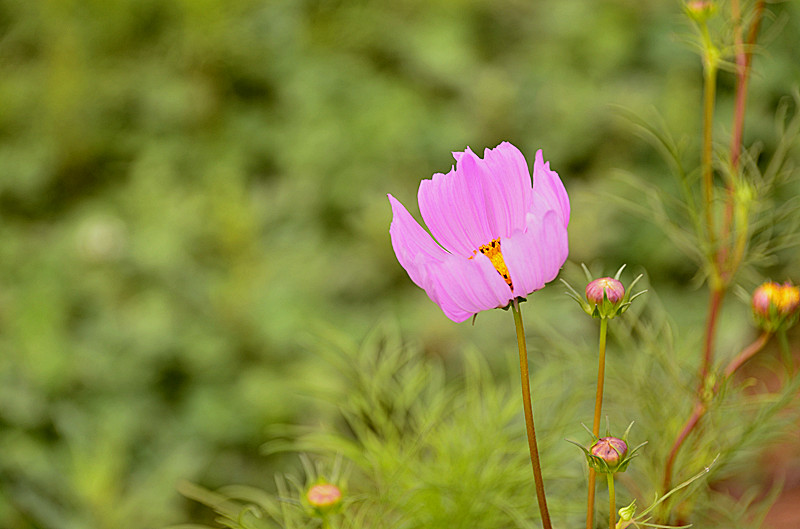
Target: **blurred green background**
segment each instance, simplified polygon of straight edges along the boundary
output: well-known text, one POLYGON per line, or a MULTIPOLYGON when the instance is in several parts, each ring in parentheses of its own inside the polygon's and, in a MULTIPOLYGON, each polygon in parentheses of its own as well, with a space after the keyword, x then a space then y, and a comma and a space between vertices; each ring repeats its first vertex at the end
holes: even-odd
MULTIPOLYGON (((539 147, 565 182, 573 204, 570 268, 583 261, 608 274, 624 262, 646 271, 663 298, 684 300, 673 310, 679 322, 701 319, 704 295, 693 288, 694 266, 668 243, 658 227, 623 214, 608 195, 630 192, 621 175, 630 174, 666 188, 674 186, 666 162, 621 119, 617 104, 649 120, 657 110, 675 135, 688 134, 687 157, 697 150, 701 73, 699 61, 682 37, 690 32, 678 2, 559 0, 532 2, 520 0, 114 0, 1 0, 0 11, 0 526, 11 529, 154 527, 202 516, 174 490, 182 478, 213 487, 233 482, 269 486, 272 474, 292 464, 282 457, 260 455, 271 424, 315 422, 316 407, 302 396, 302 385, 325 379, 325 370, 306 343, 317 327, 334 326, 357 338, 381 321, 394 320, 430 354, 451 358, 468 343, 490 353, 497 337, 447 320, 397 265, 388 236, 390 191, 415 214, 418 180, 450 169, 452 152, 470 146, 477 152, 508 139, 531 160, 539 147)), ((769 4, 766 50, 755 58, 745 142, 762 141, 767 155, 776 147, 774 115, 779 102, 800 82, 800 4, 769 4)), ((718 136, 724 144, 730 125, 733 76, 721 75, 718 136)), ((540 294, 553 304, 546 317, 559 326, 576 314, 557 287, 540 294)), ((796 251, 763 273, 798 280, 796 251)), ((504 313, 480 316, 486 328, 506 328, 509 347, 514 335, 504 313)), ((528 311, 529 319, 546 304, 536 301, 528 311)))

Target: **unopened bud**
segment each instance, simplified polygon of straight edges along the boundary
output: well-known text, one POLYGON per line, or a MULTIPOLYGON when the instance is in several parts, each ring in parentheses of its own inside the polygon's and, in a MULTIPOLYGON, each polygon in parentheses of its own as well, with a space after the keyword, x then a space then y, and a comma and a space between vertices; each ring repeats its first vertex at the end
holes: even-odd
POLYGON ((716 11, 716 4, 711 0, 689 0, 686 5, 686 10, 690 17, 699 22, 703 22, 713 15, 716 11))
POLYGON ((609 468, 616 468, 627 453, 627 444, 621 439, 613 437, 604 437, 595 442, 592 446, 590 450, 591 455, 601 459, 607 464, 609 468))
POLYGON ((619 516, 622 521, 630 521, 634 517, 636 510, 636 500, 634 499, 631 504, 618 510, 619 516))
POLYGON ((588 268, 583 267, 589 282, 585 289, 585 296, 581 296, 571 285, 562 279, 568 290, 567 294, 579 304, 585 313, 595 318, 606 320, 611 319, 624 313, 635 299, 647 291, 641 291, 631 295, 634 287, 641 278, 641 274, 634 279, 626 289, 618 278, 625 267, 624 264, 614 277, 604 277, 592 280, 588 268))
POLYGON ((342 492, 337 486, 327 483, 319 483, 309 488, 306 494, 306 499, 308 503, 317 515, 323 516, 337 507, 341 501, 342 497, 342 492))
POLYGON ((768 316, 771 308, 775 303, 779 297, 781 288, 779 284, 774 282, 768 282, 761 285, 754 291, 752 301, 752 306, 755 314, 759 316, 766 317, 768 316))
POLYGON ((603 304, 606 299, 614 305, 624 298, 625 290, 623 284, 618 280, 608 277, 592 280, 586 287, 586 296, 588 301, 597 305, 603 304))
POLYGON ((759 327, 769 332, 773 332, 782 326, 791 326, 797 321, 800 310, 800 288, 787 282, 782 285, 775 282, 768 282, 759 286, 753 293, 752 304, 753 313, 759 327))

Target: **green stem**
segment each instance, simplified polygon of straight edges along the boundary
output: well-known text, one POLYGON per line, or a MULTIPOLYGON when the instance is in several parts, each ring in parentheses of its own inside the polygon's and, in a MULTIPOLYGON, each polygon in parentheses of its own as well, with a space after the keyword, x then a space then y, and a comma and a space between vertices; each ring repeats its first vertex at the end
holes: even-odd
MULTIPOLYGON (((608 319, 602 317, 600 326, 598 375, 595 406, 592 432, 595 437, 599 437, 599 430, 602 411, 602 407, 604 388, 605 356, 608 319)), ((593 529, 594 508, 595 500, 595 493, 596 473, 594 469, 590 467, 589 476, 587 506, 586 529, 593 529)))
POLYGON ((552 529, 550 518, 547 506, 535 431, 532 408, 526 343, 523 324, 519 307, 518 301, 515 297, 512 303, 512 311, 514 318, 519 349, 522 395, 529 448, 538 504, 544 529, 552 529))
MULTIPOLYGON (((713 167, 712 163, 713 147, 712 139, 713 121, 716 87, 716 78, 718 55, 716 50, 711 41, 707 26, 703 23, 701 27, 701 32, 705 46, 704 65, 703 133, 702 158, 703 194, 706 217, 708 239, 712 256, 716 254, 716 234, 714 224, 713 201, 714 196, 713 189, 713 167)), ((712 257, 712 278, 715 279, 718 274, 716 259, 712 257)))
POLYGON ((785 329, 782 328, 777 331, 779 345, 783 361, 790 376, 794 376, 794 362, 792 356, 785 329))
POLYGON ((614 473, 608 473, 607 477, 609 492, 610 511, 609 518, 609 529, 614 529, 616 524, 615 494, 614 481, 614 473))

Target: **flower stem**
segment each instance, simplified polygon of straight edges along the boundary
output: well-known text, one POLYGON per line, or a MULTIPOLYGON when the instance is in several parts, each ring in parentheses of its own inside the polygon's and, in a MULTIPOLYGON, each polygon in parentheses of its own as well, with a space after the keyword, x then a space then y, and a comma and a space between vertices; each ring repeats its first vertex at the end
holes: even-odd
POLYGON ((539 509, 544 529, 552 529, 550 518, 547 506, 535 431, 532 408, 526 343, 522 319, 517 298, 512 301, 512 311, 514 318, 519 349, 521 381, 523 404, 529 448, 539 509))
POLYGON ((616 524, 615 494, 614 481, 614 473, 608 473, 607 477, 609 492, 610 511, 609 518, 609 529, 614 529, 616 524))
MULTIPOLYGON (((599 437, 599 430, 602 411, 602 405, 604 389, 605 356, 608 319, 601 317, 599 344, 599 355, 598 374, 595 407, 592 432, 595 437, 599 437)), ((595 495, 596 471, 591 467, 589 470, 589 476, 587 506, 586 529, 593 529, 595 495)))
POLYGON ((726 292, 724 288, 720 287, 712 287, 709 301, 708 316, 707 314, 704 342, 703 360, 700 368, 698 393, 702 398, 702 393, 705 387, 707 378, 713 365, 714 349, 714 345, 718 318, 722 303, 726 292))
POLYGON ((794 363, 791 351, 786 334, 786 330, 782 327, 778 332, 778 340, 782 358, 786 368, 790 376, 794 376, 794 363))
POLYGON ((747 37, 746 48, 742 38, 741 17, 738 0, 733 0, 731 4, 735 27, 735 44, 737 83, 735 93, 735 100, 733 126, 731 145, 731 162, 735 170, 738 167, 743 135, 745 109, 750 68, 752 61, 752 53, 751 49, 757 36, 764 6, 764 0, 757 0, 752 22, 747 37))
MULTIPOLYGON (((763 332, 756 340, 744 349, 733 359, 729 363, 725 368, 724 375, 726 379, 733 375, 743 364, 764 347, 771 336, 769 332, 763 332)), ((715 388, 715 394, 716 392, 717 388, 715 388)))
MULTIPOLYGON (((698 400, 690 416, 675 441, 669 453, 665 466, 663 488, 664 494, 670 489, 673 469, 676 458, 684 442, 697 425, 708 409, 707 403, 703 400, 698 400)), ((744 349, 735 357, 730 361, 723 372, 725 380, 729 378, 749 359, 762 349, 766 344, 771 336, 769 332, 764 332, 753 342, 744 349)), ((721 386, 721 381, 719 381, 712 387, 710 397, 714 396, 718 393, 721 386)))
MULTIPOLYGON (((743 138, 744 122, 749 76, 752 62, 752 48, 757 37, 764 7, 764 0, 757 0, 746 42, 742 38, 742 18, 738 0, 731 0, 732 21, 734 26, 734 44, 736 68, 736 81, 733 123, 730 150, 731 170, 732 174, 728 181, 724 220, 721 236, 722 241, 727 241, 733 229, 735 204, 735 180, 738 176, 743 138)), ((738 230, 742 232, 736 239, 733 255, 728 256, 729 248, 722 247, 717 260, 720 266, 728 269, 722 272, 731 277, 740 263, 745 241, 746 228, 739 226, 738 230)))
MULTIPOLYGON (((712 134, 713 130, 713 122, 716 88, 716 80, 718 53, 711 40, 707 27, 704 22, 701 26, 701 34, 703 39, 705 51, 703 63, 704 69, 703 129, 702 160, 703 200, 705 208, 708 241, 713 256, 715 252, 716 240, 716 233, 714 225, 713 201, 714 197, 713 172, 712 160, 713 152, 712 134)), ((714 270, 715 276, 718 271, 714 270)))

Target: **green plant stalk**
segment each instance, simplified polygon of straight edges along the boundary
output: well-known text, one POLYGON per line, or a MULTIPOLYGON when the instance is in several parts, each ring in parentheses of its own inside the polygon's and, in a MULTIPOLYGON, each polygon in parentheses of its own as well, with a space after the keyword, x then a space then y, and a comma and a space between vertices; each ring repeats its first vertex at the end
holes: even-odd
MULTIPOLYGON (((700 28, 705 50, 703 59, 704 73, 703 124, 702 163, 703 198, 706 220, 707 235, 711 254, 715 255, 716 236, 713 207, 714 193, 713 170, 713 122, 716 88, 716 81, 718 53, 711 40, 706 24, 702 23, 700 28)), ((718 281, 716 265, 716 260, 712 258, 712 282, 718 281)))
MULTIPOLYGON (((594 415, 592 432, 595 437, 599 437, 599 430, 602 411, 602 406, 604 389, 605 356, 608 319, 601 317, 599 344, 599 353, 598 374, 594 415)), ((594 469, 590 467, 589 472, 587 503, 586 529, 593 529, 595 496, 596 473, 594 469)))
POLYGON ((785 329, 781 328, 777 333, 782 359, 790 376, 794 376, 794 362, 792 356, 785 329))
POLYGON ((608 473, 607 477, 609 492, 610 511, 609 518, 609 528, 614 529, 616 525, 615 493, 614 482, 614 473, 608 473))
POLYGON ((544 529, 552 529, 550 518, 546 501, 544 486, 536 438, 532 408, 526 343, 523 324, 517 298, 512 301, 512 311, 514 318, 519 351, 521 381, 523 404, 531 462, 533 471, 538 504, 544 529))

